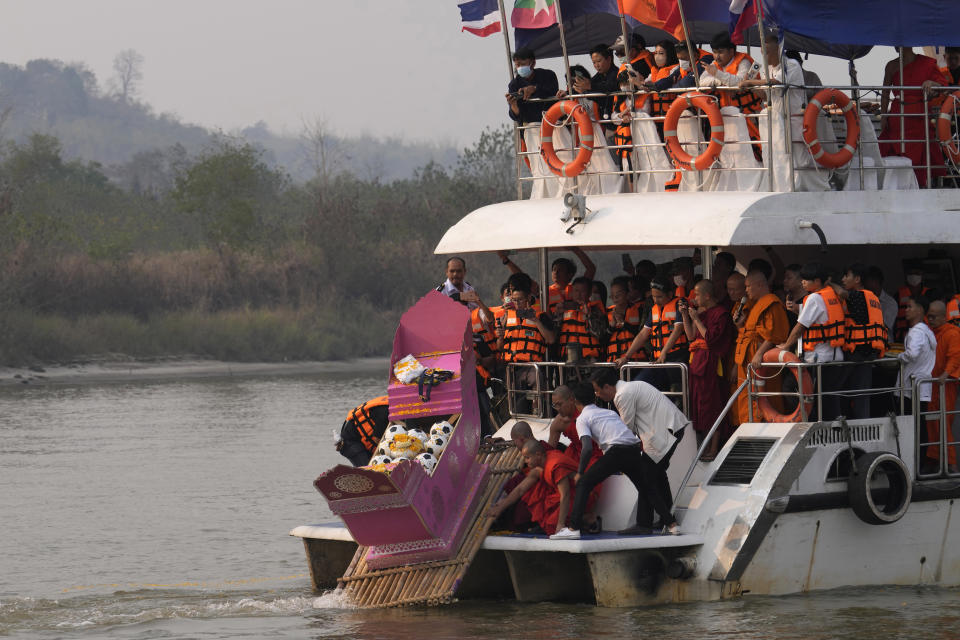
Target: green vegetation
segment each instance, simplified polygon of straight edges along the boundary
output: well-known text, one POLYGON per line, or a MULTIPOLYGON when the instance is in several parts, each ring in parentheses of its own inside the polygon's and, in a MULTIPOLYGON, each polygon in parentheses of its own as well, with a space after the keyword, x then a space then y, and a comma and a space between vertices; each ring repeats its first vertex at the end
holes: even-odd
MULTIPOLYGON (((66 159, 58 139, 37 133, 0 149, 0 366, 69 361, 95 355, 120 354, 140 358, 175 355, 263 361, 325 359, 388 354, 399 313, 442 280, 443 261, 431 252, 445 229, 465 214, 482 205, 515 197, 511 158, 512 133, 506 128, 484 132, 452 170, 428 163, 410 178, 388 182, 335 171, 325 164, 310 181, 298 182, 264 161, 264 151, 244 141, 217 134, 198 154, 162 152, 160 158, 173 179, 143 188, 109 179, 100 164, 66 159)), ((506 275, 495 255, 470 260, 468 278, 489 295, 506 275)))

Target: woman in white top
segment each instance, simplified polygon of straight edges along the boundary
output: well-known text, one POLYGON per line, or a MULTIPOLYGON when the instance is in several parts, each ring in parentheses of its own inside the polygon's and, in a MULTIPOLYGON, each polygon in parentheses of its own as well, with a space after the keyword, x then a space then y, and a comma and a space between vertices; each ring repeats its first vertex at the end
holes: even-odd
POLYGON ((928 301, 923 295, 909 298, 905 313, 909 329, 904 340, 904 351, 897 356, 902 364, 902 370, 898 377, 897 384, 904 398, 905 413, 909 414, 915 411, 923 411, 923 404, 931 400, 931 387, 928 382, 919 386, 919 398, 912 399, 912 384, 915 379, 929 378, 935 363, 936 339, 932 331, 924 321, 929 305, 928 301))

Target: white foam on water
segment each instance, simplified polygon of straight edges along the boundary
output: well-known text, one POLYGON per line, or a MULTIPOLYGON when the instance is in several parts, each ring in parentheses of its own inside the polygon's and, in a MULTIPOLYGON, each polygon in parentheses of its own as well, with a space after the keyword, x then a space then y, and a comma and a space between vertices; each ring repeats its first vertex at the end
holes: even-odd
POLYGON ((357 607, 346 592, 342 588, 325 592, 320 596, 313 600, 312 606, 316 609, 356 609, 357 607))

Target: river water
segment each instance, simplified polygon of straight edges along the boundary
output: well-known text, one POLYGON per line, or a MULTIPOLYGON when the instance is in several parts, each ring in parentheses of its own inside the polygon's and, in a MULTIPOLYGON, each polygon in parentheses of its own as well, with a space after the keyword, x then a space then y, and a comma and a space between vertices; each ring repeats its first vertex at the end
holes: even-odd
POLYGON ((383 393, 384 374, 372 371, 360 374, 226 376, 198 379, 0 386, 0 636, 42 638, 430 638, 622 638, 627 637, 712 638, 960 638, 960 590, 931 588, 872 588, 776 598, 748 597, 733 601, 633 609, 600 609, 592 606, 469 601, 434 609, 356 611, 333 595, 312 592, 301 541, 286 535, 293 526, 331 519, 321 496, 310 486, 314 477, 341 460, 332 447, 332 431, 361 400, 383 393))

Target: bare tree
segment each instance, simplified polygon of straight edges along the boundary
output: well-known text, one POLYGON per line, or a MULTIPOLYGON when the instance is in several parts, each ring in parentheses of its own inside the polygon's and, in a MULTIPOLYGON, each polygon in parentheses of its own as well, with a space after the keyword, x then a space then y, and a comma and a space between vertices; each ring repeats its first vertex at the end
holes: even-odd
POLYGON ((133 99, 139 91, 139 85, 143 78, 142 68, 144 61, 144 57, 134 49, 127 49, 119 52, 115 57, 113 63, 114 75, 110 81, 112 90, 124 103, 133 99))
POLYGON ((331 133, 324 117, 317 117, 312 122, 304 121, 300 139, 306 157, 316 177, 320 179, 322 184, 326 184, 337 171, 342 162, 348 158, 331 133))

